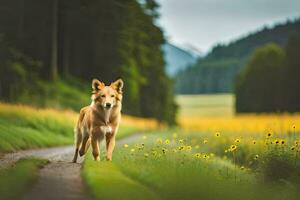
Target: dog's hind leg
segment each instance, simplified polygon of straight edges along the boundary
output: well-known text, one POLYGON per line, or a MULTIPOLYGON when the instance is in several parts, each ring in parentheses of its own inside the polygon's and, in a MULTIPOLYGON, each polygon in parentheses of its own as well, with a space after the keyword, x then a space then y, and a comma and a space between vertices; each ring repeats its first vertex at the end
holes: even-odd
POLYGON ((79 155, 82 156, 85 154, 87 149, 88 149, 89 145, 89 135, 86 130, 85 132, 84 130, 83 136, 82 143, 81 147, 79 151, 79 155))
POLYGON ((75 130, 75 151, 74 156, 72 162, 75 163, 77 162, 77 160, 79 148, 82 142, 82 135, 80 129, 76 127, 75 130))

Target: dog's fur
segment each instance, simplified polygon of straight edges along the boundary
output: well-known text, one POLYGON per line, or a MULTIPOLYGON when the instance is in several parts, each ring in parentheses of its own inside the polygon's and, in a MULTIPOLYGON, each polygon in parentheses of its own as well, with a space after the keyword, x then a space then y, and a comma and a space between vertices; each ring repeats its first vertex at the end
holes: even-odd
POLYGON ((115 145, 115 139, 118 129, 121 118, 122 96, 123 81, 119 79, 108 86, 96 79, 92 80, 92 101, 91 105, 84 107, 80 110, 79 118, 75 128, 75 152, 73 162, 76 163, 78 154, 78 152, 81 157, 85 154, 90 144, 91 143, 94 160, 100 160, 99 145, 105 136, 106 142, 106 160, 112 160, 112 155, 115 145))

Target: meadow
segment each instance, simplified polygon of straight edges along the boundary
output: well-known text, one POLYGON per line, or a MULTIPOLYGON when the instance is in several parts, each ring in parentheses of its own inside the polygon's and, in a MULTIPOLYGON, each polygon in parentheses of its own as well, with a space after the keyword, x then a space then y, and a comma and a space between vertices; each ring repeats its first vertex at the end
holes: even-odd
POLYGON ((181 96, 176 99, 182 107, 178 118, 181 127, 160 131, 156 131, 141 136, 139 140, 118 147, 115 152, 113 162, 94 162, 90 156, 86 161, 83 171, 83 176, 96 199, 119 199, 120 195, 125 199, 242 199, 298 199, 299 195, 298 188, 300 184, 300 154, 299 115, 280 114, 260 115, 234 115, 233 104, 235 99, 230 95, 220 95, 206 96, 181 96))
MULTIPOLYGON (((60 110, 49 108, 36 108, 29 106, 0 103, 0 153, 16 151, 22 149, 36 148, 70 144, 73 144, 74 138, 73 129, 79 114, 71 110, 60 110)), ((118 136, 119 139, 133 133, 157 128, 158 124, 155 120, 139 118, 125 115, 123 118, 118 136)))

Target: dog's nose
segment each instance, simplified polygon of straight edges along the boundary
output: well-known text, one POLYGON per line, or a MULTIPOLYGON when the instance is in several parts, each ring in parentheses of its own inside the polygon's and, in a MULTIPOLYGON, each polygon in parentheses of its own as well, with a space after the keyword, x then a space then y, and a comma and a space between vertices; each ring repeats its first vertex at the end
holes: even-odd
POLYGON ((111 103, 106 103, 106 107, 109 108, 111 107, 111 103))

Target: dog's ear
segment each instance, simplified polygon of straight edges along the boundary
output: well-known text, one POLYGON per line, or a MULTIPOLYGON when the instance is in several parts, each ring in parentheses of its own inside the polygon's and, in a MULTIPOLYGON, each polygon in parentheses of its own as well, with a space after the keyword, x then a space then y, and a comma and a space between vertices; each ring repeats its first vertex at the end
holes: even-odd
POLYGON ((109 85, 117 91, 117 92, 121 94, 122 92, 123 87, 124 83, 122 79, 119 79, 117 80, 110 84, 112 85, 109 85))
POLYGON ((101 83, 98 79, 93 79, 92 82, 92 86, 93 92, 97 92, 104 87, 105 87, 105 85, 102 81, 101 83))

